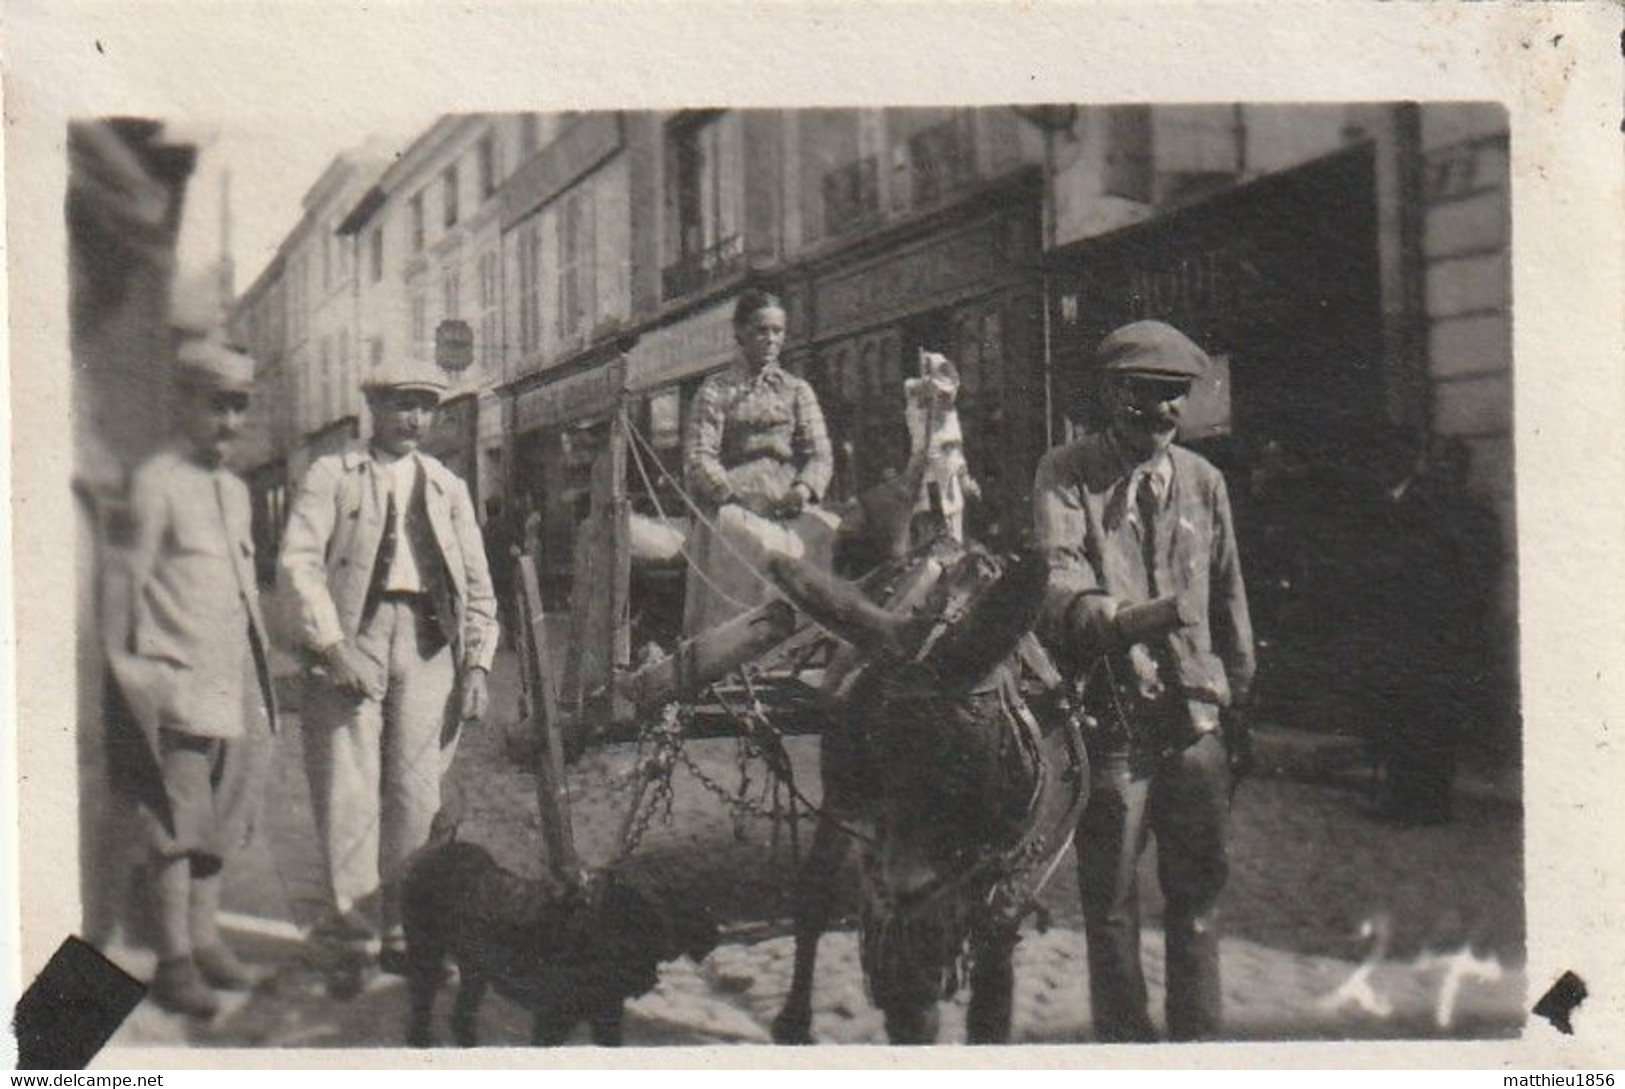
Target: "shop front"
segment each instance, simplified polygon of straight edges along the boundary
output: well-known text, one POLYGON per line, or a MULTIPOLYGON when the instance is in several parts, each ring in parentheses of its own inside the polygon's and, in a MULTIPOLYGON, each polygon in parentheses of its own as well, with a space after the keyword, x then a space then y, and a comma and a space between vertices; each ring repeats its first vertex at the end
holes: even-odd
POLYGON ((1040 239, 1038 190, 1025 182, 1000 191, 996 199, 957 209, 947 220, 821 264, 789 287, 793 344, 786 357, 804 373, 819 394, 837 456, 832 498, 842 501, 904 469, 910 453, 902 381, 917 374, 921 350, 945 353, 958 369, 961 382, 958 405, 970 469, 984 497, 967 512, 967 531, 977 539, 1000 544, 1016 541, 1025 525, 1031 474, 1045 442, 1040 283, 1037 273, 1040 239))

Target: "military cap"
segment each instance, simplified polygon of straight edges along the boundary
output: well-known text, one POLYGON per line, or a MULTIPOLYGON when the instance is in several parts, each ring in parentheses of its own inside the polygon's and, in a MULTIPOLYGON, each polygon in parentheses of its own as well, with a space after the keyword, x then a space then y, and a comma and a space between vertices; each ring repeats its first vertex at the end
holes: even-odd
POLYGON ((441 398, 450 386, 443 370, 435 364, 419 359, 406 357, 388 360, 372 368, 362 380, 361 387, 364 392, 369 393, 391 390, 430 392, 441 398))
POLYGON ((178 351, 176 359, 176 380, 182 384, 215 392, 250 393, 254 382, 255 362, 250 356, 218 342, 204 339, 193 339, 183 344, 178 351))
POLYGON ((1103 339, 1096 352, 1096 362, 1104 373, 1193 381, 1206 373, 1209 361, 1205 353, 1180 331, 1165 323, 1153 320, 1142 320, 1118 328, 1103 339))

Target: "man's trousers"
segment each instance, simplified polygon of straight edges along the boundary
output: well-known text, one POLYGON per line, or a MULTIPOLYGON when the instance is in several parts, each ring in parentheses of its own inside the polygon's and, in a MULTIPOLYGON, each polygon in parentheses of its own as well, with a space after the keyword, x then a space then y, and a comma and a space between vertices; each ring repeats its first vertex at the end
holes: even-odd
POLYGON ((399 897, 394 885, 408 856, 425 843, 440 802, 442 778, 455 753, 455 670, 452 652, 428 617, 421 598, 385 598, 365 624, 356 645, 377 666, 383 698, 359 698, 338 690, 323 677, 311 677, 304 706, 304 755, 326 873, 331 918, 325 923, 344 944, 375 949, 379 940, 399 941, 399 897))
POLYGON ((1221 1025, 1221 992, 1215 908, 1227 876, 1226 834, 1230 776, 1224 744, 1218 733, 1208 733, 1181 751, 1143 767, 1123 749, 1090 754, 1094 765, 1092 791, 1080 825, 1078 840, 1080 891, 1085 920, 1093 1022, 1097 1038, 1104 1042, 1140 1042, 1157 1038, 1148 1013, 1146 985, 1140 961, 1139 860, 1151 834, 1158 840, 1158 876, 1165 902, 1166 1012, 1169 1036, 1178 1041, 1216 1037, 1221 1025))

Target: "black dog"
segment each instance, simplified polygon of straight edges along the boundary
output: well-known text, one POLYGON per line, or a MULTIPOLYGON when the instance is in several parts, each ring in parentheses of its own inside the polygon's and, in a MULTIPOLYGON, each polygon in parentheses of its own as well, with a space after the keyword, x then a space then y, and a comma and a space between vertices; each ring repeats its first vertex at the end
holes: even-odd
POLYGON ((624 1000, 646 993, 658 980, 658 964, 686 954, 697 963, 717 947, 717 924, 698 906, 664 903, 616 873, 600 874, 583 886, 522 878, 500 867, 486 850, 472 843, 450 842, 429 848, 414 862, 405 880, 402 901, 411 1001, 408 1041, 413 1046, 431 1046, 433 1008, 448 956, 456 962, 461 977, 451 1021, 454 1040, 463 1047, 476 1045, 476 1015, 488 985, 532 1011, 532 1044, 553 1047, 565 1043, 578 1023, 589 1022, 596 1045, 619 1046, 624 1000))

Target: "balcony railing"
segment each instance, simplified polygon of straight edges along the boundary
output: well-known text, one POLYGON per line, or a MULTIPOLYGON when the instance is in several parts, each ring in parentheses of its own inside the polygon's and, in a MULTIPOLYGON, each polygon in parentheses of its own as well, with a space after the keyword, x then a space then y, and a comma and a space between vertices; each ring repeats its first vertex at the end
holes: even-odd
POLYGON ((735 234, 708 247, 692 250, 675 263, 662 270, 662 292, 664 298, 671 299, 692 293, 743 268, 745 253, 743 235, 735 234))

